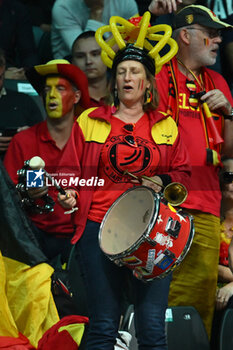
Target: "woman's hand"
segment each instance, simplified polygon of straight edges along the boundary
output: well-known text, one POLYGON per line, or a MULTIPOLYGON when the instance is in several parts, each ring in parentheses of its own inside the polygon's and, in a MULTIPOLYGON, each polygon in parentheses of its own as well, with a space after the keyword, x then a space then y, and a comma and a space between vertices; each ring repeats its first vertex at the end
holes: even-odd
POLYGON ((76 196, 76 191, 72 190, 66 190, 66 195, 61 195, 63 194, 58 193, 58 201, 61 206, 65 209, 71 209, 75 207, 77 203, 76 199, 77 195, 76 196))
POLYGON ((146 179, 142 177, 142 182, 141 182, 143 186, 146 186, 151 188, 157 193, 161 191, 163 187, 163 184, 161 178, 159 176, 155 176, 150 178, 156 182, 156 183, 153 182, 148 179, 146 179), (159 184, 156 184, 157 183, 159 184))
POLYGON ((230 298, 233 294, 233 282, 230 282, 223 287, 218 289, 216 293, 216 309, 218 310, 222 310, 226 307, 228 302, 230 298))

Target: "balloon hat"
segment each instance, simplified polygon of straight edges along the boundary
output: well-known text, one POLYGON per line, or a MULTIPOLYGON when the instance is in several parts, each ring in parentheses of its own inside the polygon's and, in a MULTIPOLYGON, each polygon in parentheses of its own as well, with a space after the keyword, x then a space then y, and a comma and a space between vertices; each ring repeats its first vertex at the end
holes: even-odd
POLYGON ((110 68, 114 68, 115 64, 114 60, 116 56, 117 62, 118 64, 122 58, 126 60, 127 56, 126 51, 130 51, 128 54, 129 59, 134 59, 133 55, 137 56, 136 59, 144 64, 151 72, 155 73, 155 68, 153 70, 151 64, 156 67, 156 74, 160 71, 163 65, 173 57, 178 52, 178 46, 175 40, 171 38, 172 28, 168 25, 163 24, 152 26, 150 24, 150 19, 151 17, 150 12, 146 11, 142 17, 138 17, 127 20, 118 16, 113 16, 110 18, 109 25, 103 26, 97 29, 95 36, 97 42, 102 49, 101 54, 102 59, 106 66, 110 68), (161 57, 159 53, 166 44, 170 47, 169 51, 161 57), (110 40, 105 41, 103 37, 106 32, 111 32, 113 36, 110 40), (112 47, 117 45, 120 51, 116 54, 112 47), (154 47, 150 41, 156 42, 154 47), (119 53, 125 51, 125 55, 119 53))

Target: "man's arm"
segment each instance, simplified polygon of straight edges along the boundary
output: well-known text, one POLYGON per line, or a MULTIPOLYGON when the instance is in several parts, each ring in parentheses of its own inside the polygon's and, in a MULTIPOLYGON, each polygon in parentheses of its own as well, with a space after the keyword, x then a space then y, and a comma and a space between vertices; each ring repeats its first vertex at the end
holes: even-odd
MULTIPOLYGON (((58 1, 57 3, 56 1, 52 10, 52 18, 53 28, 58 34, 61 37, 62 41, 66 47, 67 51, 70 51, 74 40, 83 32, 82 23, 82 16, 83 18, 82 10, 79 3, 77 10, 81 17, 77 17, 75 13, 72 13, 72 11, 68 11, 67 7, 65 3, 64 4, 58 1)), ((56 44, 56 43, 52 41, 52 46, 56 44)))
POLYGON ((224 143, 222 153, 228 157, 232 158, 233 156, 233 121, 227 120, 225 120, 224 137, 224 143))

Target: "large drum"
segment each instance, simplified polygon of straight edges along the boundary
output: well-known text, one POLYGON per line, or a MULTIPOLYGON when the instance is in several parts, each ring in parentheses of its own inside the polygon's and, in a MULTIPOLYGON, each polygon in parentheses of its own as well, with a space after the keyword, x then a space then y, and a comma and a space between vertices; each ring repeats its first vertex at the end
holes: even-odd
POLYGON ((145 281, 149 281, 159 277, 164 277, 181 263, 190 248, 194 234, 193 218, 182 210, 177 210, 169 204, 167 205, 160 196, 151 189, 144 186, 139 186, 130 189, 121 195, 108 210, 101 224, 99 234, 99 241, 102 251, 115 263, 120 266, 126 266, 131 269, 136 277, 145 281))

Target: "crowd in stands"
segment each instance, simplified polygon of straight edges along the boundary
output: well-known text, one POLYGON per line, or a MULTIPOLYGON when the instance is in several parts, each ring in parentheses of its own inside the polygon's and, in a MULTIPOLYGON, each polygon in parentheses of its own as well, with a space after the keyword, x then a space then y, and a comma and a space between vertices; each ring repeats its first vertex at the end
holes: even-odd
MULTIPOLYGON (((134 304, 135 327, 139 350, 150 349, 168 350, 166 343, 164 311, 167 307, 182 306, 193 306, 200 315, 212 350, 219 350, 221 327, 226 310, 233 309, 233 81, 233 4, 227 0, 5 0, 0 0, 0 147, 1 167, 9 174, 9 182, 23 200, 14 204, 30 223, 37 248, 41 251, 42 260, 58 272, 59 278, 48 277, 59 286, 62 298, 56 298, 57 286, 52 288, 60 317, 74 314, 87 317, 79 321, 84 324, 78 340, 70 337, 70 349, 130 349, 130 335, 118 330, 120 317, 124 316, 130 304, 134 304), (109 260, 99 248, 98 233, 105 214, 119 196, 135 186, 144 185, 159 193, 171 182, 182 182, 188 190, 187 200, 179 206, 193 220, 195 232, 191 247, 182 263, 165 278, 144 283, 109 260), (168 23, 172 28, 172 37, 165 47, 176 48, 176 54, 164 61, 162 68, 140 45, 133 46, 138 37, 125 33, 125 46, 116 41, 113 50, 101 44, 95 36, 96 30, 108 24, 112 15, 127 19, 144 15, 149 10, 151 26, 168 23), (59 181, 36 188, 27 188, 26 170, 31 169, 37 171, 42 167, 59 181), (69 178, 104 178, 105 186, 92 185, 87 189, 69 182, 69 178), (79 280, 77 284, 69 280, 71 270, 73 280, 75 268, 79 280), (29 167, 34 156, 40 157, 35 166, 29 167)), ((0 350, 2 337, 5 345, 12 335, 27 349, 46 350, 45 342, 38 344, 42 334, 33 340, 33 346, 24 340, 30 332, 21 336, 22 330, 15 319, 14 331, 8 334, 0 322, 0 350)), ((4 277, 4 284, 10 283, 4 271, 10 269, 7 244, 0 245, 0 272, 4 277)), ((60 319, 48 312, 49 322, 41 321, 43 333, 60 319)), ((108 44, 117 33, 108 30, 103 37, 103 42, 108 44)), ((69 323, 80 323, 76 318, 69 323)), ((0 182, 0 192, 4 191, 0 182)), ((8 297, 6 292, 4 306, 8 297)))

